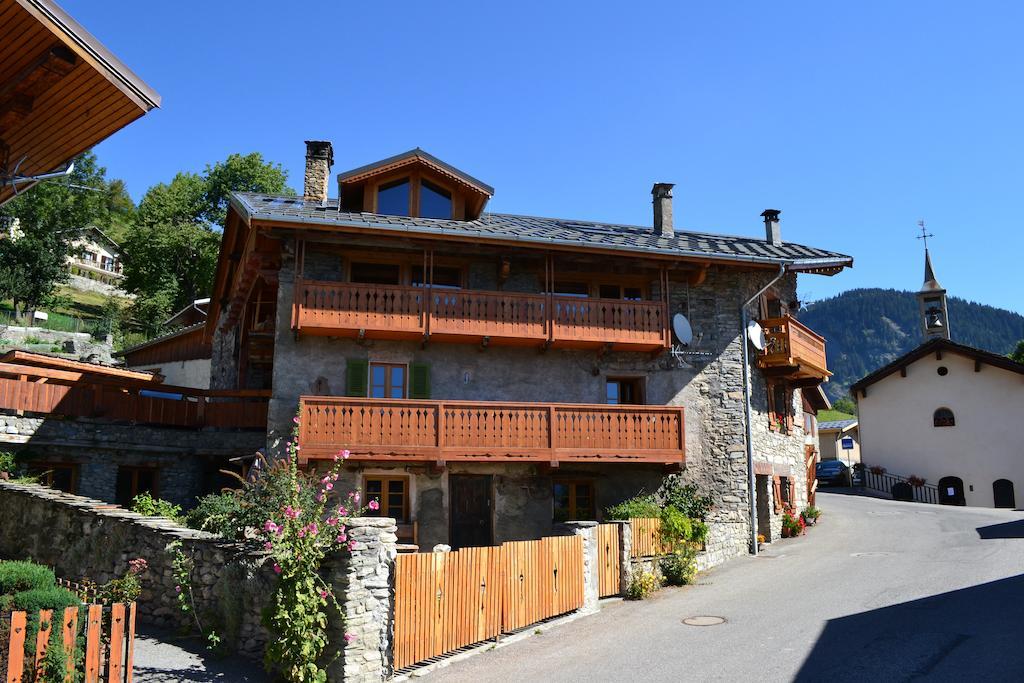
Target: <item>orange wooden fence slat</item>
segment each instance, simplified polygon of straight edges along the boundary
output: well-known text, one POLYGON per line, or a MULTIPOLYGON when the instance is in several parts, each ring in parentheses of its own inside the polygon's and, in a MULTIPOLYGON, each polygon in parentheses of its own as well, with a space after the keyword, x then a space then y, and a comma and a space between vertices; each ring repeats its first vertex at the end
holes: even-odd
POLYGON ((111 626, 108 650, 108 683, 121 683, 123 672, 124 638, 125 626, 125 613, 124 604, 116 603, 111 606, 111 626))
POLYGON ((78 607, 69 607, 65 609, 62 625, 63 627, 63 640, 67 664, 68 677, 72 676, 75 668, 74 655, 75 644, 77 632, 78 616, 78 607))
POLYGON ((620 547, 619 524, 600 524, 598 530, 599 596, 604 597, 619 594, 621 590, 620 583, 620 547))
POLYGON ((660 536, 661 522, 660 518, 630 518, 632 534, 631 557, 647 557, 659 555, 663 552, 660 536))
POLYGON ((85 668, 85 683, 98 683, 100 675, 100 646, 102 605, 90 605, 88 611, 86 633, 85 668))
POLYGON ((36 635, 34 666, 37 680, 42 677, 41 666, 47 652, 52 626, 53 610, 40 610, 38 614, 38 629, 36 635))
POLYGON ((21 683, 24 664, 24 644, 26 636, 26 613, 20 611, 11 613, 10 622, 10 631, 7 662, 8 666, 6 677, 7 683, 21 683))

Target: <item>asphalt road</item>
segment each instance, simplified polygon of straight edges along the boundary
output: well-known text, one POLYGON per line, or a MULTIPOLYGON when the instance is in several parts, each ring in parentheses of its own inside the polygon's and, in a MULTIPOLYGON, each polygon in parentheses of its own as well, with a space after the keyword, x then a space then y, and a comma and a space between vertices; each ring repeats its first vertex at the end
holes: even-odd
POLYGON ((791 681, 1024 681, 1024 512, 944 507, 820 492, 821 521, 805 537, 777 542, 758 558, 740 557, 700 577, 696 586, 663 590, 647 602, 605 602, 602 612, 431 672, 424 680, 434 683, 497 681, 791 681), (684 626, 685 617, 724 616, 726 623, 714 626, 684 626))

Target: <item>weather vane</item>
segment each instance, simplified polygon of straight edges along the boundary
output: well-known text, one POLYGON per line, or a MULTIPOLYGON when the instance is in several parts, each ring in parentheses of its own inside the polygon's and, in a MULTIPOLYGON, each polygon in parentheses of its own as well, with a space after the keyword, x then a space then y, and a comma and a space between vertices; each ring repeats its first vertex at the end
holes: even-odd
POLYGON ((927 247, 928 249, 927 240, 930 237, 934 237, 934 235, 928 232, 925 226, 925 220, 919 220, 917 224, 920 229, 922 234, 916 238, 924 241, 924 246, 927 251, 927 247))

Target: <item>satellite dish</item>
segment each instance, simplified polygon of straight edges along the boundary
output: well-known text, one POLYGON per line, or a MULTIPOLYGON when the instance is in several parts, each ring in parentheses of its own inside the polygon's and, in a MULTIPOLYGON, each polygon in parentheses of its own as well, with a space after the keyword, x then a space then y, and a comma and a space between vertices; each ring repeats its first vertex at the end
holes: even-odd
POLYGON ((680 313, 673 315, 672 324, 672 329, 679 343, 685 346, 689 346, 693 339, 693 333, 691 325, 685 316, 680 313))
POLYGON ((763 329, 759 323, 755 321, 749 321, 746 331, 747 335, 750 342, 757 350, 762 351, 765 349, 765 337, 763 329))

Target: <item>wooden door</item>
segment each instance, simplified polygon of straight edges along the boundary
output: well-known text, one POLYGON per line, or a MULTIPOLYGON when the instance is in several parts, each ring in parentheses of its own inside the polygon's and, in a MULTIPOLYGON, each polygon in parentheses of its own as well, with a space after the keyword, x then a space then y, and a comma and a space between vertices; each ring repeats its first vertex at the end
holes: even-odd
POLYGON ((998 479, 993 484, 994 507, 999 508, 1016 508, 1014 488, 1013 482, 1007 479, 998 479))
POLYGON ((938 485, 939 503, 945 505, 965 506, 965 501, 964 486, 961 478, 952 476, 948 476, 940 479, 938 485))
POLYGON ((449 475, 451 534, 451 545, 453 549, 468 547, 488 546, 492 544, 492 520, 491 475, 449 475))

